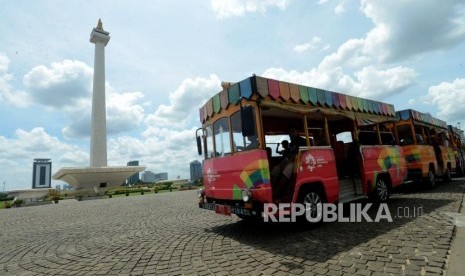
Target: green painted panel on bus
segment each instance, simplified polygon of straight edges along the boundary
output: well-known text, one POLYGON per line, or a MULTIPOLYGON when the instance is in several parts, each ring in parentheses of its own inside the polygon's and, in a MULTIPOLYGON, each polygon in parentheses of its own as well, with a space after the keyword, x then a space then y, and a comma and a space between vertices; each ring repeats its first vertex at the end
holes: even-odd
POLYGON ((370 100, 363 99, 363 108, 365 112, 369 112, 369 108, 368 104, 369 106, 368 101, 370 100))
POLYGON ((364 111, 364 107, 363 100, 364 99, 358 98, 357 97, 358 107, 360 111, 364 111))
POLYGON ((220 95, 218 94, 216 94, 213 98, 213 109, 215 113, 219 113, 220 109, 221 111, 220 95))
POLYGON ((307 103, 309 101, 309 97, 307 89, 305 86, 299 86, 300 98, 303 103, 307 103))

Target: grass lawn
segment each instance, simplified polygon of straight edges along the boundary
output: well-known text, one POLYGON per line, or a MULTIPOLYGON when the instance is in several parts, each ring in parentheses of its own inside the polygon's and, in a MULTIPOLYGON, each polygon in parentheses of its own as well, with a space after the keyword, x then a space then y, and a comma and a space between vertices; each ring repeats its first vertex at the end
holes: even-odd
POLYGON ((9 202, 11 206, 11 202, 9 201, 2 201, 4 202, 0 202, 0 209, 5 209, 5 202, 9 202))
MULTIPOLYGON (((129 193, 129 196, 139 196, 142 194, 139 192, 132 192, 134 193, 129 193)), ((126 197, 126 194, 122 193, 124 194, 113 194, 112 197, 126 197)), ((153 194, 157 194, 152 190, 144 192, 144 195, 153 194)), ((162 190, 158 191, 158 193, 162 193, 169 192, 169 190, 162 190)), ((173 190, 173 192, 175 191, 177 190, 173 190)))

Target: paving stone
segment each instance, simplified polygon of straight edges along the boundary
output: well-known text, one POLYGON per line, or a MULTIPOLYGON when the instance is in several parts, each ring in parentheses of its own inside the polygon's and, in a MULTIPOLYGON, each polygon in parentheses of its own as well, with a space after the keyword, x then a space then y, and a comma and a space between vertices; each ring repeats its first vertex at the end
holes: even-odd
POLYGON ((426 266, 425 268, 425 272, 436 273, 440 274, 444 271, 441 268, 435 267, 426 266))
POLYGON ((63 200, 57 205, 45 205, 33 207, 5 209, 0 210, 0 243, 2 247, 0 254, 0 275, 264 275, 342 275, 370 275, 393 274, 418 275, 422 274, 443 275, 455 227, 445 213, 458 212, 465 188, 453 184, 440 185, 434 189, 394 194, 389 205, 392 214, 399 208, 423 206, 424 213, 421 217, 409 219, 396 218, 393 223, 326 223, 315 227, 299 229, 280 225, 249 224, 234 216, 222 216, 210 211, 199 209, 196 203, 196 191, 188 191, 129 197, 81 201, 63 200))

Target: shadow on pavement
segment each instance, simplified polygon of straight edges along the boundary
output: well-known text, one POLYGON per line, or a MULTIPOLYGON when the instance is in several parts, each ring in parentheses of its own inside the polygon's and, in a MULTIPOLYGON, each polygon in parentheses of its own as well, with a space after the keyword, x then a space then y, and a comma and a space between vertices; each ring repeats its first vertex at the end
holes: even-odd
MULTIPOLYGON (((376 238, 382 235, 392 241, 398 240, 409 240, 403 238, 419 235, 426 235, 421 231, 429 231, 427 227, 443 228, 449 219, 438 213, 446 206, 457 201, 456 199, 445 196, 437 198, 436 193, 463 193, 463 189, 453 183, 438 186, 431 190, 416 190, 410 187, 403 187, 401 191, 405 195, 394 195, 390 200, 388 207, 394 222, 388 222, 384 220, 380 222, 344 222, 322 223, 318 225, 306 225, 290 223, 270 223, 243 221, 211 228, 207 230, 232 239, 240 243, 275 254, 280 254, 292 257, 296 257, 315 262, 324 262, 343 252, 349 254, 359 254, 351 251, 359 246, 368 250, 378 242, 376 238)), ((371 218, 375 218, 378 208, 372 207, 368 213, 371 218)), ((442 232, 431 231, 431 240, 435 234, 440 236, 442 232)), ((298 265, 291 261, 289 265, 298 265)), ((390 246, 387 242, 383 245, 390 246)), ((362 205, 368 203, 362 201, 362 205)))

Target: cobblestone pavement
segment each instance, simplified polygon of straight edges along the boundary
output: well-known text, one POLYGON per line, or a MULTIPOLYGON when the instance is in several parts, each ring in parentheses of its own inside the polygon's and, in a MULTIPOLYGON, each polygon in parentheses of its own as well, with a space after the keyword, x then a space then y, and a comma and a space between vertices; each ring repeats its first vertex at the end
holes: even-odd
POLYGON ((57 204, 0 210, 0 275, 320 275, 358 274, 363 275, 440 275, 445 272, 454 228, 451 214, 458 212, 463 198, 465 181, 455 181, 449 184, 442 184, 433 190, 413 191, 407 188, 391 198, 390 206, 391 214, 396 217, 399 209, 401 216, 423 207, 423 215, 415 218, 394 218, 394 222, 368 223, 327 223, 314 227, 295 227, 286 225, 249 224, 237 218, 218 215, 213 212, 196 208, 196 191, 190 191, 83 201, 64 200, 57 204))

